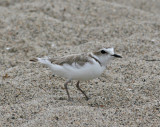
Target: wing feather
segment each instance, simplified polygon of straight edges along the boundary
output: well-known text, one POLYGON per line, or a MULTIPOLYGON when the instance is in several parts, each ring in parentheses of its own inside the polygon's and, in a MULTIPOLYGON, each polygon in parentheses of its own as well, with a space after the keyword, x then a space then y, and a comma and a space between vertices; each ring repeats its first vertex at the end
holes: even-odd
POLYGON ((71 55, 66 57, 62 57, 58 59, 53 59, 55 58, 50 59, 51 63, 53 63, 59 65, 67 64, 72 65, 73 63, 78 64, 81 66, 82 66, 87 62, 93 63, 92 62, 89 56, 85 54, 78 54, 76 55, 71 55))

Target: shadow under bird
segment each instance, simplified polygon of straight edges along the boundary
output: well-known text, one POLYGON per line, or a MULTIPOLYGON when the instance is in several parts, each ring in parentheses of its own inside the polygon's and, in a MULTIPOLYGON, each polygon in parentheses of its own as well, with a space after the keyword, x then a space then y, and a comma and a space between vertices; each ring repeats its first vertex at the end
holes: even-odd
POLYGON ((29 60, 35 62, 39 62, 48 66, 53 73, 53 75, 56 75, 67 79, 63 86, 65 87, 68 97, 69 102, 71 99, 67 86, 67 84, 71 82, 73 80, 77 80, 76 86, 78 90, 80 90, 87 100, 89 99, 85 92, 81 89, 79 85, 80 81, 85 81, 93 79, 101 76, 101 75, 104 71, 106 69, 108 62, 115 58, 122 58, 121 56, 114 53, 114 49, 112 48, 102 48, 93 52, 81 54, 65 56, 60 58, 54 59, 56 58, 36 58, 29 60))

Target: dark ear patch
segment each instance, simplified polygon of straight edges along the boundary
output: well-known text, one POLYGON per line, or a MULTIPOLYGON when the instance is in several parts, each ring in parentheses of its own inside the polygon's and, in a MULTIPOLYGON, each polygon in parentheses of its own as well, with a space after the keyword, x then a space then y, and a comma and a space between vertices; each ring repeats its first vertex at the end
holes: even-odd
POLYGON ((102 51, 101 49, 101 53, 104 54, 107 52, 103 50, 102 51))

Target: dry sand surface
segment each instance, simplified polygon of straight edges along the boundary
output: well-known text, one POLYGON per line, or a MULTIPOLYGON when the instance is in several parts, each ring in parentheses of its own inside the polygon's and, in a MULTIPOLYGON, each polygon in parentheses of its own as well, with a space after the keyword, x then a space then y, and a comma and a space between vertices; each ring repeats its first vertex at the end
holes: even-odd
POLYGON ((88 127, 92 126, 105 127, 109 126, 112 127, 126 126, 131 127, 156 127, 160 126, 160 0, 27 0, 0 0, 0 127, 75 127, 88 127), (67 102, 67 95, 63 85, 65 80, 59 77, 52 77, 50 70, 44 66, 38 63, 33 63, 28 60, 35 57, 52 56, 57 57, 67 55, 74 53, 80 53, 90 51, 98 44, 108 47, 114 47, 116 53, 122 55, 124 59, 116 59, 109 64, 107 70, 103 73, 101 77, 90 81, 81 83, 81 87, 91 99, 86 101, 83 95, 76 89, 75 85, 69 85, 69 90, 73 101, 67 102))

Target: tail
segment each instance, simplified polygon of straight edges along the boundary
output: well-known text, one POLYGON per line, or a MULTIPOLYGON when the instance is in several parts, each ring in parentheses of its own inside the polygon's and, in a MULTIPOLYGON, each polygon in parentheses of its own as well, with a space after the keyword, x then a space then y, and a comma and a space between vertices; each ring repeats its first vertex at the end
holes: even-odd
POLYGON ((48 60, 50 59, 46 57, 44 58, 34 58, 29 61, 35 62, 39 62, 45 65, 50 68, 50 70, 54 73, 52 74, 58 75, 62 75, 61 72, 62 74, 61 69, 63 71, 62 67, 58 65, 54 64, 52 64, 50 60, 48 60))
POLYGON ((51 64, 51 63, 48 58, 34 58, 29 61, 35 62, 39 62, 46 65, 50 66, 51 64))
POLYGON ((30 59, 30 61, 34 62, 38 62, 38 59, 36 58, 32 58, 34 59, 30 59))

